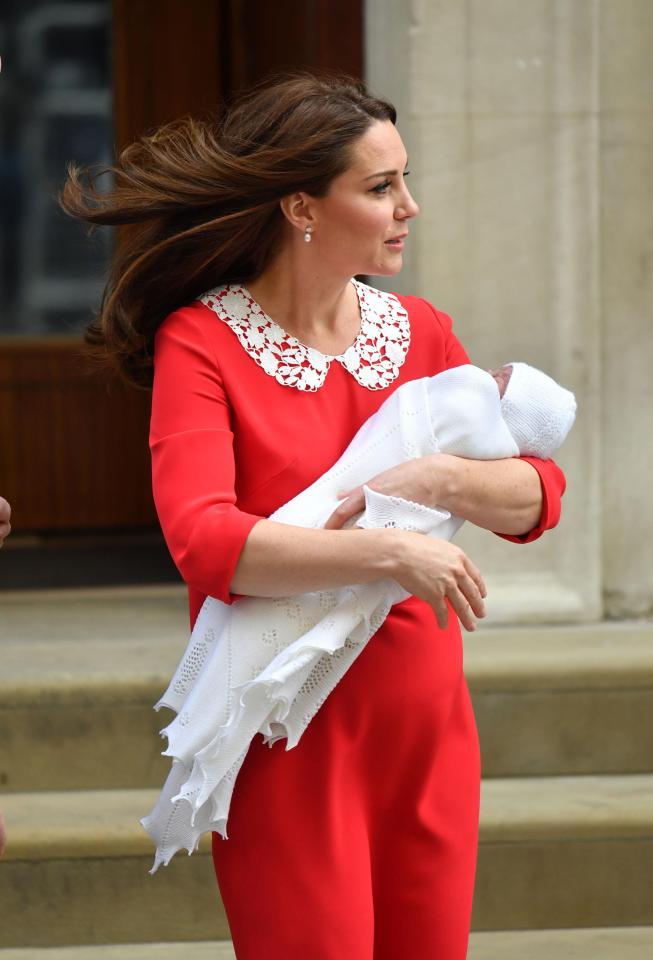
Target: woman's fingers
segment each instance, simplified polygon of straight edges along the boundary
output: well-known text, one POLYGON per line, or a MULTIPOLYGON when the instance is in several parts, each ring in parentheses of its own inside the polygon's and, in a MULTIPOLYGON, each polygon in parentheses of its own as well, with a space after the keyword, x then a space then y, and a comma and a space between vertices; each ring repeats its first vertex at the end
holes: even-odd
POLYGON ((443 630, 447 629, 448 619, 448 605, 445 597, 436 598, 436 599, 432 605, 434 610, 439 627, 443 630))
POLYGON ((463 557, 463 564, 468 574, 475 583, 482 598, 487 598, 487 589, 481 573, 472 561, 465 555, 463 557))
POLYGON ((458 588, 475 615, 481 618, 485 616, 485 606, 482 594, 478 585, 469 575, 465 574, 458 582, 458 588))
MULTIPOLYGON (((436 598, 432 604, 440 629, 446 629, 448 622, 448 609, 447 598, 453 609, 464 628, 470 632, 476 630, 476 622, 473 611, 471 606, 461 591, 456 588, 451 588, 445 596, 436 598)), ((479 616, 485 615, 483 614, 476 614, 479 616)))
POLYGON ((454 589, 448 595, 451 604, 464 628, 469 631, 474 631, 476 628, 476 622, 472 608, 470 604, 460 590, 454 589))
POLYGON ((455 581, 447 591, 447 595, 456 613, 466 630, 471 631, 476 630, 476 622, 475 617, 483 618, 486 613, 484 600, 485 588, 480 573, 466 556, 464 556, 465 563, 455 572, 455 581))
POLYGON ((433 608, 441 629, 445 629, 448 622, 448 599, 465 630, 472 631, 476 629, 476 617, 481 618, 485 616, 485 606, 484 601, 476 584, 467 574, 452 582, 442 597, 436 597, 433 603, 433 608))
POLYGON ((364 494, 361 489, 360 493, 352 491, 348 494, 346 499, 342 501, 329 517, 324 525, 324 529, 340 529, 350 518, 354 516, 362 510, 365 504, 364 494))

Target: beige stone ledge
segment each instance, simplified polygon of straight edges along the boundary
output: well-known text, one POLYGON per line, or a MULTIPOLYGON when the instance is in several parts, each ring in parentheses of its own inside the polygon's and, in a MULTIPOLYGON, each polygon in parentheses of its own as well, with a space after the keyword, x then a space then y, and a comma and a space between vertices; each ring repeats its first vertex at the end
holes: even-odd
MULTIPOLYGON (((618 957, 622 960, 649 960, 653 952, 653 927, 615 927, 597 929, 537 930, 485 932, 474 932, 470 935, 468 960, 551 960, 552 955, 558 960, 613 960, 618 957)), ((114 945, 47 948, 25 948, 0 950, 0 960, 236 960, 231 941, 187 942, 181 943, 119 944, 114 945)))
POLYGON ((653 839, 653 774, 634 774, 625 776, 589 776, 502 778, 484 780, 482 784, 480 828, 480 843, 515 843, 542 840, 549 842, 618 839, 653 839))
MULTIPOLYGON (((189 636, 185 590, 174 587, 76 591, 38 591, 3 595, 0 631, 1 676, 0 681, 0 703, 58 702, 76 692, 112 701, 117 697, 129 700, 165 687, 185 647, 189 636)), ((526 690, 550 685, 554 689, 598 687, 650 687, 653 682, 653 620, 566 625, 538 625, 499 627, 481 622, 477 633, 464 635, 466 670, 471 689, 526 690)))
POLYGON ((617 927, 593 929, 504 931, 471 933, 468 960, 552 960, 607 960, 648 960, 653 954, 653 927, 617 927))
POLYGON ((546 626, 490 628, 482 626, 474 633, 464 635, 465 671, 472 691, 524 691, 533 689, 648 688, 653 682, 653 621, 610 622, 573 626, 546 626))
MULTIPOLYGON (((624 776, 592 776, 501 778, 482 781, 480 843, 496 844, 541 841, 564 841, 653 839, 653 775, 636 774, 624 776)), ((5 856, 7 861, 97 857, 150 856, 153 852, 151 841, 138 821, 151 810, 158 795, 158 790, 135 790, 35 792, 8 794, 2 798, 9 838, 5 856)), ((199 850, 207 852, 210 847, 210 837, 204 837, 199 850)))

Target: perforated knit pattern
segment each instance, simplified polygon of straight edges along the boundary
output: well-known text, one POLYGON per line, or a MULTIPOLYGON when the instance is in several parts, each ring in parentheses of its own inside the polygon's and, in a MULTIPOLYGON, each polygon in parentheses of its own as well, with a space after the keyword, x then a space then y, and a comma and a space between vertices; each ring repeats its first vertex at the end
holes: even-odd
POLYGON ((215 641, 215 630, 209 626, 205 631, 196 638, 196 642, 189 649, 183 663, 182 669, 176 679, 174 685, 175 693, 182 697, 190 690, 201 671, 209 654, 210 646, 215 641))
POLYGON ((421 532, 433 523, 438 514, 443 522, 449 518, 449 513, 398 497, 386 495, 370 488, 366 500, 366 509, 364 515, 357 521, 356 525, 363 528, 397 528, 417 532, 421 532))
POLYGON ((395 380, 404 361, 410 345, 410 326, 407 313, 396 297, 351 279, 358 296, 361 318, 360 330, 353 344, 342 355, 327 355, 302 343, 269 317, 244 286, 236 283, 214 288, 198 298, 234 331, 244 349, 263 370, 283 385, 306 391, 316 391, 323 384, 332 361, 336 361, 352 374, 359 384, 371 390, 383 389, 395 380))

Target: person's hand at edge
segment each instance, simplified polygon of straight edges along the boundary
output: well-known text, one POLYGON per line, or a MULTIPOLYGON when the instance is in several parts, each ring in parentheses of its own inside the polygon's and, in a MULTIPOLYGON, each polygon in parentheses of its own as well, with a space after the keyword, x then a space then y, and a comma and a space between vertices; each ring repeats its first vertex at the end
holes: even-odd
POLYGON ((0 496, 0 548, 3 545, 4 541, 11 531, 10 516, 11 518, 11 508, 6 499, 0 496))

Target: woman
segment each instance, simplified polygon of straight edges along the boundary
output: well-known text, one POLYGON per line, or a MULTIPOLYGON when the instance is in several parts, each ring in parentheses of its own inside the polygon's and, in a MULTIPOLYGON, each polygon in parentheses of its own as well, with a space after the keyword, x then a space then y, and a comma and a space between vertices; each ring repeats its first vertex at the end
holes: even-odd
MULTIPOLYGON (((296 749, 268 748, 258 736, 249 749, 232 797, 229 839, 214 834, 212 855, 238 959, 327 960, 394 960, 398 955, 460 960, 466 956, 476 859, 480 776, 477 733, 463 670, 459 619, 469 631, 484 614, 485 582, 473 562, 454 544, 395 529, 340 529, 362 506, 356 489, 319 530, 277 524, 266 517, 329 468, 361 425, 401 383, 469 361, 446 315, 418 297, 385 295, 351 278, 363 274, 393 276, 401 270, 404 241, 418 208, 406 185, 406 154, 390 103, 371 97, 359 81, 300 73, 267 81, 236 102, 220 125, 183 118, 128 147, 117 160, 115 192, 105 196, 82 186, 73 167, 61 200, 66 211, 95 223, 141 223, 121 249, 89 341, 114 359, 131 381, 153 385, 151 435, 154 497, 167 544, 189 588, 192 624, 207 594, 230 603, 244 595, 279 597, 393 576, 412 596, 396 606, 315 716, 296 749)), ((375 489, 444 508, 518 543, 531 541, 557 522, 564 479, 554 462, 529 458, 477 462, 443 455, 409 461, 373 478, 375 489)))

